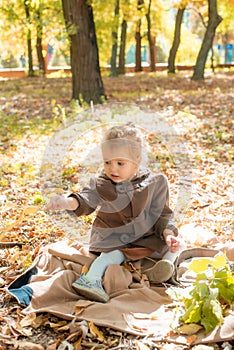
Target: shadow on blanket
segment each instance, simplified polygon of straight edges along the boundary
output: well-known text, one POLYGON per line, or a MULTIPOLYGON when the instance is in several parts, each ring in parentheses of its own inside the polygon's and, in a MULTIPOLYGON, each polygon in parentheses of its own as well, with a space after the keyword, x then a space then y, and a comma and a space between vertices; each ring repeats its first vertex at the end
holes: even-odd
MULTIPOLYGON (((40 251, 34 262, 33 266, 15 280, 8 288, 8 292, 17 299, 21 305, 26 306, 23 312, 26 314, 34 312, 38 313, 47 312, 68 320, 74 319, 92 321, 98 325, 137 335, 152 335, 160 340, 182 343, 187 343, 186 337, 177 335, 170 335, 170 326, 173 320, 174 312, 170 306, 172 302, 165 293, 166 286, 150 286, 141 280, 137 272, 141 265, 145 265, 145 260, 137 262, 135 273, 120 265, 110 265, 106 271, 103 282, 105 289, 110 296, 110 300, 106 304, 90 301, 79 295, 72 289, 71 285, 79 276, 85 264, 88 268, 95 256, 88 253, 87 249, 80 245, 69 245, 64 241, 48 245, 40 251)), ((202 330, 192 344, 216 342, 234 339, 234 315, 230 315, 225 318, 224 324, 206 335, 202 330)), ((217 250, 196 248, 188 250, 178 258, 178 265, 184 260, 196 256, 215 256, 217 250)))

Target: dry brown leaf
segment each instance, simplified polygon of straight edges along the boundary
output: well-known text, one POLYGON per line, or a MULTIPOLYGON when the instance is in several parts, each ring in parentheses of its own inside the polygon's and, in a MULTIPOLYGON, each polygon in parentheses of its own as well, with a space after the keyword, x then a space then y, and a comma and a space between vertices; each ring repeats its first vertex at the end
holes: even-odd
POLYGON ((48 322, 50 321, 45 322, 45 326, 46 325, 48 324, 51 328, 55 329, 56 328, 62 327, 66 325, 67 325, 67 321, 63 320, 59 321, 58 323, 48 322))
POLYGON ((28 337, 32 335, 32 330, 29 328, 23 327, 16 321, 13 318, 9 317, 3 317, 3 319, 7 324, 9 328, 8 333, 9 331, 15 336, 23 335, 28 337))
POLYGON ((190 335, 192 336, 188 336, 187 339, 187 344, 191 345, 193 343, 195 343, 193 342, 197 339, 197 335, 190 335))
POLYGON ((45 321, 45 317, 42 315, 37 316, 36 313, 31 313, 27 315, 20 321, 20 325, 23 327, 31 326, 35 329, 41 326, 41 324, 45 321))
POLYGON ((35 214, 40 208, 41 210, 41 205, 37 205, 39 206, 29 206, 23 209, 23 210, 20 214, 19 218, 16 220, 11 224, 4 227, 0 230, 1 232, 0 237, 0 241, 3 239, 6 233, 11 231, 14 227, 18 226, 23 221, 24 217, 31 214, 35 214))
POLYGON ((85 300, 79 300, 75 307, 75 315, 79 315, 80 313, 84 311, 84 309, 88 307, 89 306, 94 303, 93 301, 85 300))
POLYGON ((32 342, 22 341, 18 341, 14 342, 14 345, 17 346, 17 349, 22 350, 44 350, 44 347, 42 345, 33 343, 32 342))
POLYGON ((96 337, 99 341, 104 342, 105 340, 105 338, 103 333, 92 321, 90 322, 89 323, 89 328, 92 335, 96 337))

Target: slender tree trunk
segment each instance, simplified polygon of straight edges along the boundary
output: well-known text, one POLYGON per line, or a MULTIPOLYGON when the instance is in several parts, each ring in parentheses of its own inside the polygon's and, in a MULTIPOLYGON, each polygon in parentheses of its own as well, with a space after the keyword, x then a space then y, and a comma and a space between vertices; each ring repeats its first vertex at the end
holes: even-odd
POLYGON ((136 62, 135 67, 135 72, 139 72, 142 71, 141 56, 141 20, 140 18, 137 22, 136 29, 135 37, 136 45, 136 54, 135 58, 136 62))
POLYGON ((127 29, 127 22, 124 18, 121 25, 121 32, 120 45, 119 58, 119 62, 118 73, 121 74, 125 74, 125 53, 126 47, 127 29))
POLYGON ((27 27, 27 39, 28 57, 28 76, 32 77, 34 75, 33 68, 33 64, 32 47, 31 35, 31 31, 30 24, 31 26, 30 9, 30 4, 29 0, 24 0, 24 5, 26 17, 27 27))
POLYGON ((151 9, 151 0, 149 1, 148 10, 146 14, 147 24, 147 36, 149 45, 150 59, 150 70, 151 72, 155 72, 156 70, 156 65, 155 67, 156 62, 155 47, 155 43, 151 34, 151 19, 150 15, 151 9))
POLYGON ((141 10, 144 4, 144 0, 138 0, 137 4, 138 16, 139 17, 136 24, 135 40, 136 42, 136 57, 135 55, 136 61, 135 68, 135 72, 139 72, 142 71, 141 58, 141 19, 141 10))
POLYGON ((42 15, 42 7, 40 2, 39 7, 36 12, 36 27, 37 35, 36 44, 37 54, 39 66, 40 73, 41 71, 44 76, 46 73, 46 67, 45 60, 43 56, 43 52, 42 39, 43 32, 42 15))
POLYGON ((213 46, 212 44, 211 53, 211 67, 213 74, 215 72, 214 57, 214 51, 213 46))
POLYGON ((196 62, 193 75, 191 80, 203 80, 204 78, 204 74, 205 66, 208 55, 209 52, 212 47, 216 29, 222 20, 222 18, 218 15, 217 10, 217 0, 208 0, 208 10, 209 14, 208 25, 206 31, 196 62))
POLYGON ((118 40, 118 30, 119 12, 119 0, 116 0, 115 6, 114 17, 114 27, 112 31, 112 45, 111 64, 111 71, 110 75, 112 76, 116 76, 118 75, 117 66, 117 58, 118 40))
POLYGON ((173 43, 169 53, 168 64, 168 73, 175 73, 175 61, 177 52, 180 44, 181 28, 182 21, 185 8, 179 8, 177 12, 175 24, 174 34, 173 43))
POLYGON ((72 71, 72 98, 79 101, 81 106, 84 102, 88 104, 92 103, 97 104, 102 103, 106 98, 103 84, 100 71, 99 60, 99 56, 97 43, 95 26, 92 7, 87 0, 62 0, 63 11, 67 30, 70 38, 71 69, 72 71))
POLYGON ((228 41, 228 35, 226 32, 223 37, 224 53, 224 63, 223 61, 224 65, 226 63, 228 63, 228 51, 227 47, 228 41))

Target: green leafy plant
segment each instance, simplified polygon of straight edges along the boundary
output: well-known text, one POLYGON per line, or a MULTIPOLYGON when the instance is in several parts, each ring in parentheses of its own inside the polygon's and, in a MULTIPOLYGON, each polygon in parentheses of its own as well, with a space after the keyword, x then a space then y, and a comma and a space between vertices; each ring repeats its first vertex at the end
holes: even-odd
POLYGON ((224 312, 230 307, 234 300, 234 279, 233 272, 228 262, 225 253, 214 258, 200 258, 191 263, 189 269, 197 274, 195 280, 190 286, 184 288, 178 287, 172 287, 167 290, 167 294, 174 300, 181 303, 182 309, 180 317, 180 321, 185 324, 198 324, 204 327, 206 333, 212 331, 216 326, 220 326, 223 322, 224 318, 224 312))

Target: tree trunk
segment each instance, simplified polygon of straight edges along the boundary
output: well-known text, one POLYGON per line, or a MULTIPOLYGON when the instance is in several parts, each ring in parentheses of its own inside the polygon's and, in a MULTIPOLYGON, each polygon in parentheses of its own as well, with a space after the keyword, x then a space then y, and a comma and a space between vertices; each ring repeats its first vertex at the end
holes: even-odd
POLYGON ((45 60, 43 56, 42 38, 43 32, 42 15, 42 11, 41 4, 40 2, 39 7, 36 12, 36 29, 37 33, 36 46, 38 61, 40 73, 41 71, 44 76, 46 73, 46 67, 45 60))
POLYGON ((223 37, 224 54, 224 62, 223 62, 224 64, 228 63, 228 51, 227 47, 228 41, 228 33, 225 33, 223 37))
POLYGON ((103 84, 100 71, 99 60, 99 56, 97 43, 95 26, 92 7, 87 0, 62 0, 63 11, 67 30, 70 38, 71 69, 72 73, 72 98, 79 101, 81 106, 84 102, 88 104, 92 103, 97 104, 102 103, 106 98, 103 84))
POLYGON ((118 75, 117 68, 117 58, 118 40, 118 30, 119 12, 119 0, 116 0, 115 6, 114 17, 114 27, 112 31, 112 45, 111 64, 111 70, 110 75, 113 76, 113 77, 118 75))
POLYGON ((136 29, 135 38, 136 44, 136 48, 135 61, 136 59, 135 68, 135 72, 139 72, 142 71, 141 58, 141 20, 140 18, 137 22, 136 29))
POLYGON ((119 58, 119 62, 118 73, 121 74, 125 74, 125 53, 126 47, 127 29, 127 22, 124 18, 121 25, 121 32, 120 45, 119 58))
POLYGON ((136 53, 135 60, 136 58, 135 68, 135 72, 139 72, 142 71, 141 58, 141 19, 142 16, 141 11, 144 4, 144 0, 138 0, 137 3, 138 19, 136 25, 135 39, 136 43, 136 53))
POLYGON ((183 16, 185 9, 186 8, 179 8, 177 12, 175 24, 174 34, 173 43, 169 53, 168 64, 168 73, 175 73, 175 61, 177 52, 179 47, 180 41, 181 31, 181 27, 183 16))
POLYGON ((30 24, 31 26, 30 9, 30 4, 28 0, 24 0, 24 5, 26 17, 27 27, 27 39, 28 57, 28 76, 32 77, 34 75, 33 68, 33 63, 32 48, 31 33, 30 24))
POLYGON ((147 24, 147 36, 149 45, 150 59, 150 70, 151 72, 155 72, 156 70, 155 63, 156 65, 155 44, 155 40, 154 42, 153 37, 151 34, 151 19, 150 15, 151 7, 151 0, 149 1, 148 10, 146 14, 147 24))
POLYGON ((212 47, 216 29, 222 20, 222 17, 219 16, 217 12, 217 0, 208 0, 208 10, 209 14, 208 25, 206 31, 196 62, 193 75, 191 80, 203 80, 204 78, 204 74, 205 66, 208 55, 209 52, 212 47))

